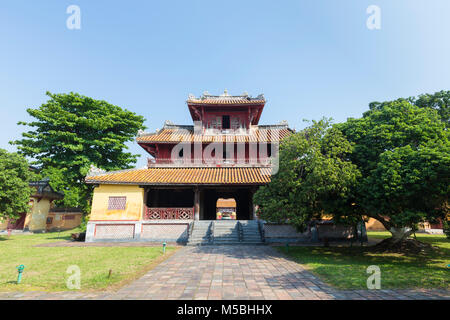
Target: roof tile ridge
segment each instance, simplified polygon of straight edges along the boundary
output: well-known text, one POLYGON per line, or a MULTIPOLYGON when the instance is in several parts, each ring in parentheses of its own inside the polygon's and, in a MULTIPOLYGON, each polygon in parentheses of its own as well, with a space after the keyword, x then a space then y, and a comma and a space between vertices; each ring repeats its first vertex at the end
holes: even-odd
POLYGON ((133 171, 144 170, 148 169, 147 165, 142 167, 136 168, 123 169, 119 170, 108 171, 101 173, 95 173, 90 171, 86 176, 87 177, 107 176, 106 175, 121 173, 133 171))

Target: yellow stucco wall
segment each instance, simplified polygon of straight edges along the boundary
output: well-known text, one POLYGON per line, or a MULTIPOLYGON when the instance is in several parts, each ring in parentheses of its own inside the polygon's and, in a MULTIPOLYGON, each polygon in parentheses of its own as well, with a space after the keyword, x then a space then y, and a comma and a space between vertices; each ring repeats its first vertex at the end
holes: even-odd
POLYGON ((101 185, 94 190, 90 220, 141 220, 142 216, 144 201, 144 189, 134 185, 101 185), (125 210, 108 210, 109 196, 126 196, 126 205, 125 210))
POLYGON ((42 231, 46 230, 46 221, 51 205, 51 201, 45 198, 40 200, 31 198, 34 200, 30 211, 27 215, 25 220, 24 229, 28 228, 31 231, 42 231))
POLYGON ((51 223, 47 223, 46 227, 48 231, 59 230, 67 230, 75 228, 79 226, 81 222, 82 218, 82 214, 77 212, 71 213, 49 212, 48 217, 49 218, 51 218, 51 223), (73 219, 67 219, 70 215, 73 219))

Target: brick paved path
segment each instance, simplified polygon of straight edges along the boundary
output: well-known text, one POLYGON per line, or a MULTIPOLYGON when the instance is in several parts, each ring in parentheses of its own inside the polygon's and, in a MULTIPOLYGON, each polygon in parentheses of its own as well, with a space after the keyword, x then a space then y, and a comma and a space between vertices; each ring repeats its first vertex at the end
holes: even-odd
POLYGON ((115 292, 99 292, 95 293, 77 292, 46 293, 42 292, 10 293, 0 293, 0 299, 227 299, 383 299, 450 299, 449 291, 383 290, 363 290, 341 291, 333 289, 308 272, 299 264, 289 260, 273 248, 268 246, 216 246, 214 247, 186 247, 181 249, 168 259, 139 279, 115 292))

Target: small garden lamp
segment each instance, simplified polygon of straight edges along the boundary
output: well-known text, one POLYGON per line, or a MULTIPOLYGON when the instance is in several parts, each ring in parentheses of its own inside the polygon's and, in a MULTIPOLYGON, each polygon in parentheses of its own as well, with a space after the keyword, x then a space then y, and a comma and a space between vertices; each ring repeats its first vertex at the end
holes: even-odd
POLYGON ((22 264, 17 267, 16 268, 18 269, 18 273, 17 284, 20 284, 22 278, 22 274, 24 270, 25 266, 22 264))
POLYGON ((163 242, 163 254, 165 254, 166 248, 167 243, 165 242, 163 242))

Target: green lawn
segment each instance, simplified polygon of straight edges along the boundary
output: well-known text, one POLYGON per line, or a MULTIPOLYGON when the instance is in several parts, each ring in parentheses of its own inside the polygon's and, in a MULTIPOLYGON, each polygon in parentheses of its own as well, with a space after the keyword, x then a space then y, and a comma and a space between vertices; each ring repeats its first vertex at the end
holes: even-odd
POLYGON ((61 241, 68 238, 73 231, 66 232, 25 235, 0 236, 0 291, 44 290, 51 291, 69 290, 66 286, 66 280, 70 275, 65 272, 70 265, 78 265, 81 271, 81 290, 102 289, 109 287, 113 288, 132 280, 138 277, 174 252, 176 247, 167 247, 165 256, 162 252, 162 247, 34 247, 38 244, 61 241), (17 274, 16 266, 24 263, 25 267, 21 284, 16 284, 17 274), (107 278, 111 268, 112 270, 111 277, 107 278))
MULTIPOLYGON (((378 254, 370 253, 367 247, 296 247, 290 246, 287 251, 285 247, 278 247, 278 249, 303 265, 327 283, 341 289, 367 289, 366 281, 369 275, 366 271, 369 265, 379 265, 381 272, 381 289, 404 288, 433 288, 450 289, 450 268, 446 266, 450 263, 450 241, 443 235, 417 234, 417 240, 430 243, 440 248, 440 252, 431 254, 427 256, 407 256, 399 254, 378 254)), ((368 232, 369 238, 384 238, 389 237, 389 232, 368 232)))

